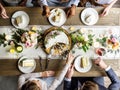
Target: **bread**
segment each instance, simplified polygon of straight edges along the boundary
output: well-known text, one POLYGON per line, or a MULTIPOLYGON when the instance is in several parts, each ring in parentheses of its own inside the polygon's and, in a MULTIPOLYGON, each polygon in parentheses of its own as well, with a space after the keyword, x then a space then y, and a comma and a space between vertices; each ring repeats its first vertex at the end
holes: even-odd
POLYGON ((82 56, 80 65, 82 68, 86 68, 88 65, 88 59, 84 57, 83 58, 82 56))
POLYGON ((23 20, 22 21, 22 16, 17 16, 15 19, 17 26, 21 26, 19 25, 21 24, 23 20))
POLYGON ((34 65, 34 60, 23 60, 22 63, 22 67, 33 67, 34 65))
POLYGON ((85 20, 88 24, 89 23, 92 21, 92 15, 90 15, 86 17, 85 20))
POLYGON ((55 22, 59 22, 60 20, 60 16, 55 16, 51 19, 55 22))

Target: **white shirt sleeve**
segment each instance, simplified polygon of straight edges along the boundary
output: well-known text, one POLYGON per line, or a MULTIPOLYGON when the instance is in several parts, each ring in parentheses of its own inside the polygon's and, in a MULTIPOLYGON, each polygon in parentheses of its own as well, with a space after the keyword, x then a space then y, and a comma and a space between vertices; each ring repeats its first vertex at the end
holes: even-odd
POLYGON ((111 68, 109 65, 105 70, 105 71, 109 71, 111 68))
POLYGON ((48 6, 47 1, 48 0, 40 0, 41 4, 44 5, 48 6))
POLYGON ((78 5, 80 1, 81 0, 74 0, 72 4, 76 5, 77 7, 78 5))
POLYGON ((66 73, 67 73, 67 71, 70 66, 70 64, 66 64, 58 77, 56 77, 52 84, 49 88, 48 90, 55 90, 58 86, 59 85, 60 85, 64 78, 66 73))

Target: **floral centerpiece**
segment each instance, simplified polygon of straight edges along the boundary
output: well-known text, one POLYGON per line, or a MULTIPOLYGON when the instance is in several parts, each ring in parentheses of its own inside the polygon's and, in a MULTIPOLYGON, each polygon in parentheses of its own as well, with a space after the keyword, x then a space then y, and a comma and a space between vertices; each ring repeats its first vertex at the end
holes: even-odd
POLYGON ((90 32, 82 28, 83 29, 78 30, 75 32, 71 33, 71 36, 73 45, 76 45, 80 48, 78 49, 83 49, 84 53, 85 52, 93 45, 93 40, 94 34, 93 34, 90 32))
POLYGON ((8 35, 4 33, 5 34, 0 34, 0 46, 3 45, 4 47, 9 45, 10 46, 11 46, 10 52, 13 53, 16 51, 18 53, 22 52, 23 50, 23 46, 22 45, 26 46, 24 47, 26 48, 31 47, 35 47, 33 46, 39 47, 37 46, 41 43, 42 39, 42 35, 41 31, 37 30, 37 29, 34 25, 30 30, 26 30, 20 29, 12 30, 12 34, 10 35, 8 35))
POLYGON ((116 53, 120 51, 119 48, 120 50, 120 36, 115 35, 111 33, 112 34, 108 34, 104 36, 104 34, 101 38, 97 38, 96 41, 100 43, 101 45, 107 49, 107 52, 112 52, 110 53, 115 52, 116 53))

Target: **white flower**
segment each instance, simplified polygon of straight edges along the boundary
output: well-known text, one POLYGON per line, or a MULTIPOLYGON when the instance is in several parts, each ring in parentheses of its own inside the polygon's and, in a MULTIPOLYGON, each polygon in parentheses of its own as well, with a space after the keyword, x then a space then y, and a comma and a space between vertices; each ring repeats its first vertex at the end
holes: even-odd
POLYGON ((86 37, 85 35, 84 40, 84 41, 88 41, 89 40, 87 35, 86 37))
POLYGON ((84 28, 82 28, 80 29, 81 33, 86 33, 86 29, 84 28))
POLYGON ((8 44, 8 41, 4 41, 4 44, 8 44))
POLYGON ((93 45, 96 49, 97 48, 100 46, 99 42, 94 42, 93 45))
POLYGON ((12 36, 10 35, 6 35, 5 38, 7 41, 12 39, 12 36))

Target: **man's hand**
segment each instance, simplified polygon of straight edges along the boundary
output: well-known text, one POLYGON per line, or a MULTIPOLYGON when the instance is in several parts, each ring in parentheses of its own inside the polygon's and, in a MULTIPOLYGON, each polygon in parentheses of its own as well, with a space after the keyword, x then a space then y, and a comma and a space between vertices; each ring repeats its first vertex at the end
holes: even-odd
POLYGON ((103 60, 99 57, 98 58, 94 60, 94 63, 100 67, 100 68, 105 69, 108 67, 103 60))
POLYGON ((70 53, 69 52, 68 58, 66 63, 69 64, 71 64, 73 62, 74 58, 74 56, 70 53))
POLYGON ((42 77, 50 77, 55 75, 55 72, 53 71, 45 71, 43 72, 42 73, 42 77))
POLYGON ((74 71, 74 65, 71 65, 71 68, 70 66, 65 76, 66 78, 71 79, 72 75, 73 77, 74 71))
POLYGON ((1 7, 1 14, 2 18, 6 19, 9 18, 7 15, 6 11, 4 7, 1 7))
POLYGON ((50 10, 48 6, 43 6, 43 15, 46 15, 44 16, 49 17, 50 13, 50 10))
POLYGON ((76 6, 74 5, 72 5, 67 12, 67 18, 68 18, 75 15, 76 10, 76 6))

